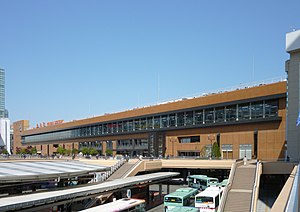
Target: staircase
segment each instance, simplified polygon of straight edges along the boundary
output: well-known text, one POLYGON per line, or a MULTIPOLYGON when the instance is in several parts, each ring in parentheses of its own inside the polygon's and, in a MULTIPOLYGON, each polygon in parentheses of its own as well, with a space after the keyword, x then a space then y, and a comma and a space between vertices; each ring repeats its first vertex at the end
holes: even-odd
POLYGON ((256 169, 256 165, 251 164, 245 165, 247 166, 242 165, 237 167, 235 173, 231 189, 228 193, 225 205, 224 212, 246 212, 251 210, 251 205, 252 191, 255 180, 256 169))
POLYGON ((128 177, 125 175, 129 175, 132 170, 133 172, 133 168, 137 165, 137 163, 141 162, 138 160, 131 160, 131 161, 126 163, 123 165, 116 171, 107 179, 108 181, 118 179, 128 177))

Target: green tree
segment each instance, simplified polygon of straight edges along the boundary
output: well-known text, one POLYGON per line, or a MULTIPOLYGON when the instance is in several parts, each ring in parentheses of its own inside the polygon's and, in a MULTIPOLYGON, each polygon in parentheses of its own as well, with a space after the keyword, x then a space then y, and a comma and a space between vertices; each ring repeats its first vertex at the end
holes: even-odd
POLYGON ((66 153, 66 149, 60 146, 57 148, 57 152, 62 155, 64 155, 66 153))
POLYGON ((21 154, 22 148, 20 147, 16 147, 16 154, 21 154))
POLYGON ((8 154, 8 151, 5 149, 4 148, 1 152, 1 154, 8 154))
POLYGON ((94 148, 90 148, 89 150, 89 154, 92 155, 97 155, 98 153, 98 151, 94 148))
POLYGON ((70 149, 66 149, 66 150, 65 154, 70 156, 72 152, 72 150, 70 149))
POLYGON ((87 147, 83 147, 81 150, 82 154, 85 155, 89 154, 89 149, 87 147))
POLYGON ((30 149, 30 154, 35 155, 33 154, 37 154, 37 150, 36 147, 34 147, 30 149))
POLYGON ((212 151, 212 156, 216 158, 222 157, 221 156, 221 154, 220 149, 216 141, 214 144, 213 142, 212 151))
POLYGON ((106 149, 105 153, 107 154, 105 155, 111 156, 113 153, 114 152, 110 149, 106 149))
POLYGON ((72 148, 72 154, 78 154, 78 149, 74 148, 73 150, 72 148))

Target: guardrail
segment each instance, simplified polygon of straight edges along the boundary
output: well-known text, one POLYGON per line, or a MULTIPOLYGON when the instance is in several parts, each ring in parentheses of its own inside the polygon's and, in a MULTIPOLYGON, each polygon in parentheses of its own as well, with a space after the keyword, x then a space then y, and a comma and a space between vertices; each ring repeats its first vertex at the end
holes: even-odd
POLYGON ((127 177, 133 169, 134 169, 141 163, 143 162, 141 160, 137 160, 135 164, 122 175, 121 178, 127 177))
POLYGON ((232 165, 230 173, 228 180, 228 182, 227 187, 226 185, 222 196, 221 199, 220 205, 218 209, 218 212, 220 212, 224 211, 225 205, 227 199, 228 193, 231 189, 233 181, 233 180, 235 173, 237 165, 237 161, 238 162, 242 161, 239 159, 240 160, 236 160, 232 165))
POLYGON ((110 167, 111 169, 111 170, 104 172, 99 172, 95 173, 96 177, 95 175, 94 182, 102 182, 109 178, 112 174, 120 168, 125 162, 125 160, 121 159, 123 160, 119 160, 117 163, 110 167))
POLYGON ((299 173, 300 169, 300 164, 298 164, 297 170, 295 176, 292 189, 288 199, 287 206, 285 210, 285 212, 298 211, 299 209, 299 189, 300 177, 299 173))
POLYGON ((252 212, 256 211, 256 205, 258 190, 259 184, 260 178, 259 180, 260 174, 260 163, 261 165, 260 161, 257 161, 256 166, 255 177, 255 181, 253 186, 251 200, 251 204, 250 211, 252 212))

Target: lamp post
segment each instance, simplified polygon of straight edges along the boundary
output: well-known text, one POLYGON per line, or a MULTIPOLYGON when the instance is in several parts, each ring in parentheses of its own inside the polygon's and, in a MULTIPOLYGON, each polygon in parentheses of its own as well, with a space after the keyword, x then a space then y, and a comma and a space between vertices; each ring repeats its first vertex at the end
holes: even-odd
POLYGON ((212 158, 212 142, 215 138, 214 135, 208 135, 208 140, 210 141, 211 145, 210 158, 211 160, 212 158))

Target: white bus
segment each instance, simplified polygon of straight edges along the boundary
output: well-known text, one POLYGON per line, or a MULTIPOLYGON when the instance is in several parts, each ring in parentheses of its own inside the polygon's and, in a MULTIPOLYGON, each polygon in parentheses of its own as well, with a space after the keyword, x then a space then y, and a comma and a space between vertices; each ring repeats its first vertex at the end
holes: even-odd
POLYGON ((80 211, 82 212, 125 212, 145 212, 145 200, 128 198, 125 198, 117 200, 116 201, 105 204, 87 209, 85 210, 80 211))
POLYGON ((198 207, 200 212, 217 212, 220 202, 224 188, 222 187, 209 187, 204 190, 204 191, 200 193, 195 196, 195 206, 197 209, 198 207))

